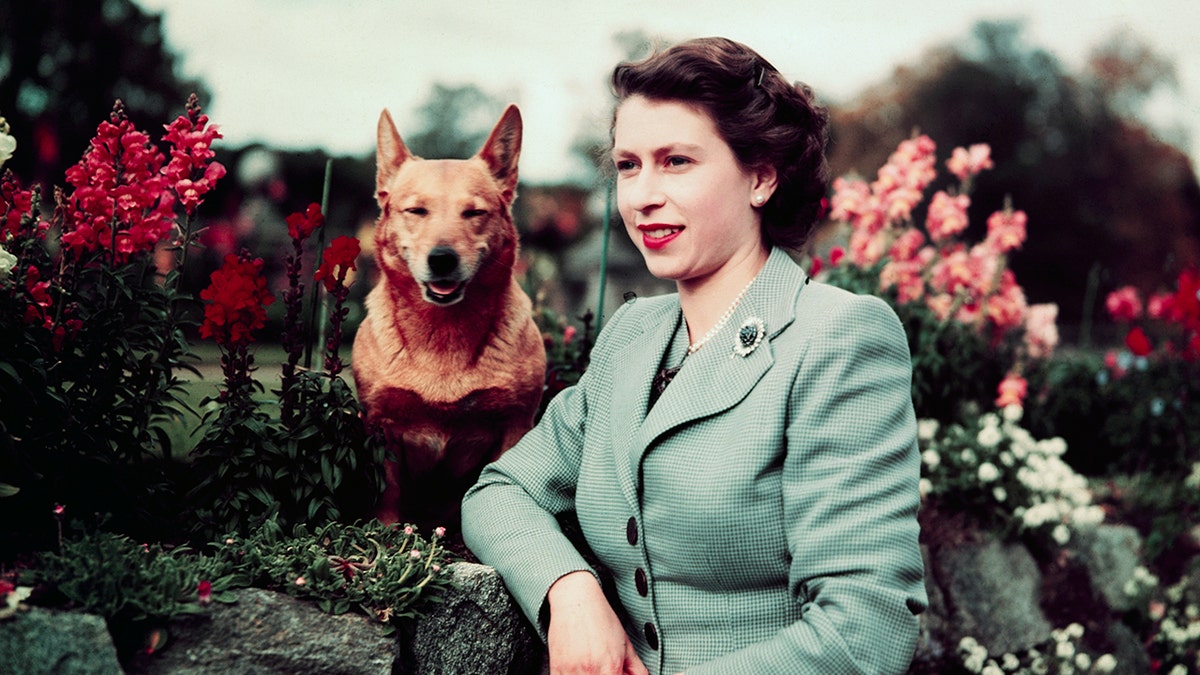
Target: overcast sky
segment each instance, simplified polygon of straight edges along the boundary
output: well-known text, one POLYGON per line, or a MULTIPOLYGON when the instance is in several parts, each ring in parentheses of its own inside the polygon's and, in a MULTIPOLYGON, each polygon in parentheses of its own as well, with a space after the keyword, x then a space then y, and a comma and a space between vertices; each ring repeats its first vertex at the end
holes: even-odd
POLYGON ((620 31, 637 30, 674 39, 721 34, 752 46, 790 78, 807 81, 825 101, 845 100, 889 76, 897 65, 916 62, 930 46, 967 40, 976 20, 1023 19, 1027 44, 1052 50, 1069 72, 1079 68, 1089 50, 1123 27, 1176 64, 1180 90, 1156 95, 1148 109, 1156 126, 1187 130, 1194 167, 1200 154, 1200 0, 869 0, 524 0, 516 3, 493 0, 135 0, 148 11, 162 11, 168 46, 182 56, 184 73, 202 78, 214 95, 206 110, 234 147, 255 141, 292 149, 321 148, 335 154, 371 153, 380 109, 389 107, 402 133, 414 129, 414 110, 425 100, 434 81, 454 85, 471 83, 519 104, 526 124, 521 177, 536 182, 559 181, 579 171, 566 152, 581 128, 604 129, 609 111, 606 76, 623 54, 612 37, 620 31))

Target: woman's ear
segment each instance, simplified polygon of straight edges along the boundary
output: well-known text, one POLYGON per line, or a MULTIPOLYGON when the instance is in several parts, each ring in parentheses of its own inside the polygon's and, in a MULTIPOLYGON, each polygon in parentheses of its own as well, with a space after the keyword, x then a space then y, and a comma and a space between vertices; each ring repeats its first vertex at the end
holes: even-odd
POLYGON ((777 173, 774 166, 767 165, 752 170, 750 175, 752 180, 751 187, 751 203, 755 206, 761 206, 770 200, 777 186, 777 173))

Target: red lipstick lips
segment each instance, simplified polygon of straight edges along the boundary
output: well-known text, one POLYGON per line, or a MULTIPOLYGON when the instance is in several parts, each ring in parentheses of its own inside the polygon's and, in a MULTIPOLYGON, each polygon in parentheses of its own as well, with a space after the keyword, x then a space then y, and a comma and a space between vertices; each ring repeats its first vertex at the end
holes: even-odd
POLYGON ((658 250, 663 248, 680 234, 684 228, 677 226, 672 226, 660 224, 646 224, 637 226, 638 230, 642 232, 643 240, 643 244, 647 249, 654 250, 658 250))

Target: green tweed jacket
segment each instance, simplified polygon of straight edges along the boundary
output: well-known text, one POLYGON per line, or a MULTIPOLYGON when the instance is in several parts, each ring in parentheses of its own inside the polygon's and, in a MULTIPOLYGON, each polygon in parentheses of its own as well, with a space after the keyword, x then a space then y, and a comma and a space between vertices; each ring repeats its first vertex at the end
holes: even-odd
POLYGON ((688 360, 647 415, 648 393, 681 314, 677 295, 635 300, 621 307, 603 329, 581 382, 554 398, 540 424, 484 472, 463 501, 463 537, 482 562, 494 566, 525 613, 545 638, 545 598, 551 583, 569 571, 590 570, 615 586, 614 606, 650 673, 903 673, 917 644, 917 615, 927 606, 918 541, 919 461, 910 389, 911 365, 903 328, 885 302, 812 281, 786 254, 776 248, 724 330, 688 360), (739 325, 754 317, 766 327, 762 343, 744 357, 733 352, 739 325), (561 530, 557 516, 574 514, 599 566, 590 565, 561 530))

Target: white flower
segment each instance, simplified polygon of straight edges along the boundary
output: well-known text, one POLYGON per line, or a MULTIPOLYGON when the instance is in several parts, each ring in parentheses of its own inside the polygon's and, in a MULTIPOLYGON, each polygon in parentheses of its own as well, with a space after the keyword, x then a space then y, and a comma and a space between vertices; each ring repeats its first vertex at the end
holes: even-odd
POLYGON ((1014 653, 1007 653, 1003 655, 1002 662, 1002 667, 1007 671, 1014 672, 1019 668, 1020 664, 1019 658, 1014 653))
POLYGON ((919 492, 922 499, 932 492, 933 488, 932 482, 927 478, 921 478, 919 481, 919 492))
POLYGON ((1060 546, 1068 543, 1070 539, 1070 531, 1065 524, 1058 524, 1052 531, 1051 536, 1060 546))
MULTIPOLYGON (((0 167, 13 156, 17 146, 16 139, 7 133, 7 124, 3 124, 0 128, 0 167)), ((3 123, 3 118, 0 118, 0 123, 3 123)))
POLYGON ((1172 668, 1168 675, 1187 675, 1188 669, 1182 664, 1178 664, 1172 668))
POLYGON ((1030 665, 1030 671, 1036 675, 1047 675, 1049 672, 1049 667, 1046 661, 1040 657, 1036 657, 1030 665))
POLYGON ((989 425, 980 430, 977 436, 977 441, 983 446, 987 448, 993 448, 1003 440, 1003 435, 996 426, 989 425))
POLYGON ((8 252, 2 247, 0 247, 0 279, 4 279, 8 277, 17 264, 18 260, 14 255, 8 252))
POLYGON ((1006 450, 1000 453, 999 458, 1002 464, 1007 467, 1011 467, 1014 466, 1016 460, 1012 452, 1006 450))
POLYGON ((1075 653, 1075 648, 1072 642, 1066 641, 1057 643, 1055 650, 1055 654, 1060 658, 1067 659, 1073 657, 1075 653))
POLYGON ((1075 664, 1077 668, 1086 671, 1092 664, 1090 656, 1084 652, 1078 652, 1075 657, 1075 664))
POLYGON ((988 664, 982 669, 981 674, 984 675, 1004 675, 1004 671, 994 662, 988 662, 988 664))
POLYGON ((1067 626, 1066 631, 1067 635, 1073 638, 1078 639, 1082 637, 1084 633, 1084 629, 1082 625, 1076 622, 1073 622, 1067 626))
POLYGON ((1023 407, 1017 404, 1010 404, 1001 411, 1005 422, 1012 424, 1019 422, 1023 414, 1023 407))
POLYGON ((940 455, 935 450, 929 449, 922 452, 921 457, 924 464, 930 468, 936 468, 940 463, 940 455))
POLYGON ((1002 487, 998 486, 993 489, 993 495, 994 499, 998 502, 1002 502, 1006 501, 1007 497, 1007 491, 1002 487))
POLYGON ((998 479, 1000 475, 999 471, 995 465, 989 462, 983 462, 978 468, 977 475, 981 482, 988 483, 992 482, 998 479))
POLYGON ((1110 654, 1104 654, 1096 660, 1094 665, 1096 670, 1101 673, 1107 673, 1111 672, 1116 668, 1117 662, 1115 658, 1110 654))
POLYGON ((1065 440, 1059 437, 1038 441, 1037 445, 1039 450, 1047 455, 1054 456, 1060 456, 1065 453, 1067 448, 1065 440))
POLYGON ((975 453, 972 449, 968 448, 961 451, 960 456, 960 460, 965 464, 973 464, 977 461, 977 457, 975 453))
POLYGON ((1197 489, 1200 488, 1200 461, 1192 465, 1190 474, 1184 481, 1186 487, 1193 489, 1197 489))
POLYGON ((936 434, 939 428, 939 422, 935 419, 922 419, 917 422, 918 430, 918 439, 925 442, 932 440, 936 434))
POLYGON ((965 657, 962 664, 970 671, 974 673, 980 673, 984 664, 984 656, 980 656, 978 652, 973 652, 965 657))

